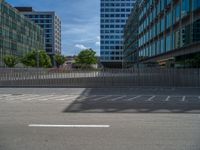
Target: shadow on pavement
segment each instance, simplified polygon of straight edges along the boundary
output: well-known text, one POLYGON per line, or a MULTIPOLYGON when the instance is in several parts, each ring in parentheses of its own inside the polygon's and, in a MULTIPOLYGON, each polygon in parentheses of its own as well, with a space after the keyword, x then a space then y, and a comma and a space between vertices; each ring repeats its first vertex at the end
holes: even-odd
MULTIPOLYGON (((99 99, 98 95, 92 95, 97 92, 95 92, 91 89, 87 89, 82 93, 83 94, 79 97, 64 110, 62 111, 65 113, 200 113, 200 99, 197 97, 194 99, 183 101, 182 102, 180 98, 178 99, 175 97, 169 101, 163 101, 167 97, 165 96, 159 96, 153 101, 148 101, 148 96, 144 96, 139 98, 135 98, 134 100, 127 101, 127 99, 132 99, 128 95, 124 96, 120 93, 122 96, 118 95, 114 95, 110 101, 109 93, 105 93, 108 95, 101 96, 99 99), (91 95, 87 97, 85 97, 82 95, 91 95), (111 101, 114 99, 116 99, 116 101, 111 101)), ((170 94, 169 89, 167 94, 170 94)), ((133 95, 139 93, 132 93, 133 95)), ((176 95, 173 92, 172 95, 176 95)), ((156 93, 152 93, 152 95, 154 94, 156 93)), ((158 91, 156 94, 159 93, 158 91)), ((160 93, 163 94, 165 93, 160 93)))

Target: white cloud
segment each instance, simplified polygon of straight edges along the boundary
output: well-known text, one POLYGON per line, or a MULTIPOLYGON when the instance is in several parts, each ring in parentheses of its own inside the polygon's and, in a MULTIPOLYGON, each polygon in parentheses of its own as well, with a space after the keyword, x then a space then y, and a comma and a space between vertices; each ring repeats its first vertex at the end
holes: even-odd
POLYGON ((100 46, 100 36, 97 36, 96 39, 95 45, 98 46, 100 46))
POLYGON ((100 42, 98 40, 95 44, 98 46, 100 46, 100 42))
POLYGON ((87 47, 82 44, 76 44, 75 47, 82 50, 85 49, 87 49, 87 47))

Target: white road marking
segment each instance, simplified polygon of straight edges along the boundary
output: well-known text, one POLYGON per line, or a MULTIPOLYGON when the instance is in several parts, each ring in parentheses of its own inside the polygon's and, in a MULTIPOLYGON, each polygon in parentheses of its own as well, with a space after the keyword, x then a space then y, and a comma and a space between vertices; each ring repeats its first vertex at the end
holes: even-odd
POLYGON ((168 100, 172 97, 168 96, 167 97, 165 100, 166 101, 170 101, 168 100))
POLYGON ((8 101, 17 101, 15 102, 20 101, 44 101, 53 100, 57 101, 55 100, 61 101, 62 99, 62 101, 70 99, 74 99, 79 97, 79 95, 52 95, 54 94, 48 95, 44 95, 28 94, 24 94, 20 95, 3 95, 5 96, 0 95, 0 99, 2 99, 8 101))
POLYGON ((59 128, 108 128, 111 126, 109 125, 57 125, 43 124, 30 124, 27 126, 32 127, 44 127, 59 128))
POLYGON ((152 96, 145 101, 151 101, 157 96, 152 96))
POLYGON ((73 95, 75 96, 70 95, 66 95, 63 97, 54 97, 50 99, 53 100, 53 99, 57 101, 63 101, 71 99, 75 99, 79 97, 80 96, 77 96, 73 95))
POLYGON ((183 96, 182 99, 183 103, 185 101, 186 97, 187 96, 183 96))
POLYGON ((25 99, 30 96, 32 95, 27 95, 24 94, 20 95, 11 95, 7 97, 6 96, 7 100, 14 101, 12 100, 16 101, 23 100, 25 97, 25 99))
POLYGON ((77 101, 80 102, 82 102, 87 99, 91 98, 96 97, 96 95, 88 96, 84 96, 84 97, 80 95, 80 96, 77 97, 77 101), (79 97, 80 97, 80 98, 79 99, 79 97))
POLYGON ((120 99, 127 97, 125 96, 121 96, 119 97, 118 97, 111 99, 108 100, 112 101, 116 101, 120 99))
POLYGON ((133 100, 141 97, 141 95, 140 95, 133 97, 126 100, 127 101, 132 101, 133 100))
POLYGON ((28 98, 23 100, 28 101, 30 101, 35 100, 33 101, 38 100, 39 97, 40 99, 41 95, 33 95, 30 97, 26 97, 28 98))
POLYGON ((101 100, 107 98, 112 97, 112 95, 107 95, 109 96, 105 96, 98 98, 97 98, 92 101, 96 101, 101 100))

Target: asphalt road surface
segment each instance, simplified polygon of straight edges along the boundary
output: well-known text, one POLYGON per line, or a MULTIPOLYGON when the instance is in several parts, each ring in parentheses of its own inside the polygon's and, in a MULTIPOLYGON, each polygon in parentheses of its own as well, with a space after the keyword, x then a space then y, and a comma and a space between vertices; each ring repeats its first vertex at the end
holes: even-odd
POLYGON ((37 89, 29 88, 25 89, 15 88, 0 88, 0 150, 200 150, 200 89, 196 88, 181 88, 177 89, 171 88, 145 88, 140 88, 86 89, 81 88, 77 89, 67 88, 69 89, 37 89))

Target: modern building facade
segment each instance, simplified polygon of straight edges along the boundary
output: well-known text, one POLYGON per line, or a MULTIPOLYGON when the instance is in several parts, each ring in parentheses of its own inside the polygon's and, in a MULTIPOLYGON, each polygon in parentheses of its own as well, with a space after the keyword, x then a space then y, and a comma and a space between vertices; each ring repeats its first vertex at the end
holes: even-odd
POLYGON ((137 10, 138 12, 133 11, 125 28, 124 41, 124 67, 130 67, 136 64, 143 64, 149 66, 155 65, 171 67, 177 67, 181 65, 184 65, 185 61, 197 55, 200 51, 200 0, 138 0, 135 6, 134 10, 137 10), (131 25, 136 21, 139 23, 135 26, 131 25))
POLYGON ((35 11, 31 8, 33 7, 14 7, 17 9, 24 15, 36 24, 40 26, 44 31, 45 44, 45 48, 48 55, 53 59, 53 56, 56 54, 60 54, 61 52, 61 21, 57 15, 53 11, 51 12, 35 11))
POLYGON ((20 14, 17 10, 3 0, 0 0, 0 67, 4 66, 3 62, 3 58, 5 55, 9 55, 22 56, 28 52, 28 51, 35 50, 40 50, 44 49, 44 45, 43 30, 37 25, 32 22, 24 16, 20 14))
POLYGON ((124 26, 126 23, 128 16, 129 16, 134 4, 135 0, 101 0, 101 14, 100 12, 101 18, 100 25, 101 31, 100 29, 101 39, 101 44, 100 48, 101 62, 105 67, 109 67, 116 68, 122 67, 123 45, 123 32, 124 26))

